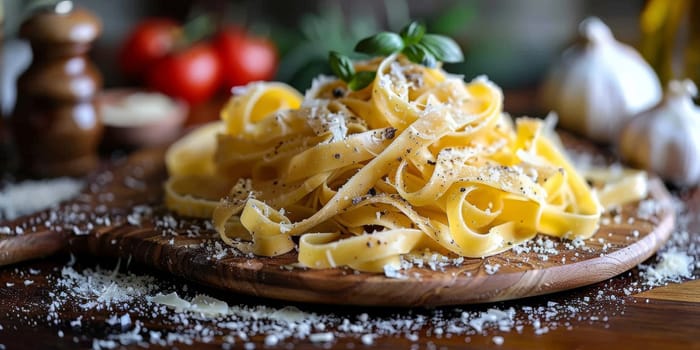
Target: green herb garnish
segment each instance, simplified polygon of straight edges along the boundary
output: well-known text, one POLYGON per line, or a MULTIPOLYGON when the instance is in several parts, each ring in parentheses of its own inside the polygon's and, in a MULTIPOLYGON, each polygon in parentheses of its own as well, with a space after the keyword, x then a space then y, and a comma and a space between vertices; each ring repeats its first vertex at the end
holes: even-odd
POLYGON ((460 47, 453 39, 445 36, 432 34, 425 34, 422 38, 418 45, 433 54, 437 60, 448 63, 463 62, 464 57, 460 47))
MULTIPOLYGON (((436 66, 438 61, 452 63, 464 61, 464 57, 460 47, 454 40, 446 36, 434 34, 426 34, 426 27, 417 21, 413 21, 403 28, 399 34, 388 32, 382 32, 363 39, 355 46, 354 51, 374 56, 385 56, 400 52, 406 56, 410 61, 432 68, 436 66)), ((330 52, 329 57, 329 63, 334 74, 347 83, 349 88, 354 91, 359 90, 369 85, 374 79, 376 72, 367 71, 355 72, 352 62, 348 57, 336 52, 330 52)))
POLYGON ((420 23, 416 21, 413 21, 406 26, 402 29, 400 35, 406 45, 410 45, 418 43, 422 38, 425 34, 426 30, 425 26, 420 23))
POLYGON ((371 71, 360 71, 348 82, 348 86, 351 90, 356 91, 361 89, 369 85, 375 78, 377 72, 371 71))
POLYGON ((347 82, 351 81, 355 74, 354 66, 351 60, 346 56, 332 50, 329 54, 329 61, 331 69, 335 75, 339 77, 343 81, 347 82))
POLYGON ((389 32, 382 32, 366 38, 365 38, 358 42, 354 49, 356 52, 380 56, 389 55, 402 50, 405 46, 403 37, 395 33, 389 32))

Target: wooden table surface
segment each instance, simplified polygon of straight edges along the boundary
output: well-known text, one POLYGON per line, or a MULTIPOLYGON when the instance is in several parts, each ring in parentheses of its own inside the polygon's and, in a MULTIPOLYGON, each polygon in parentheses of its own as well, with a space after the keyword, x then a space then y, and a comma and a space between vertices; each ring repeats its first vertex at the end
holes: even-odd
MULTIPOLYGON (((558 294, 495 304, 410 310, 406 309, 360 309, 298 304, 292 304, 305 312, 333 314, 337 320, 354 319, 366 312, 370 320, 405 315, 435 317, 439 320, 459 319, 462 312, 484 311, 492 306, 502 310, 513 306, 517 311, 516 319, 524 319, 521 333, 513 329, 505 333, 494 328, 487 329, 481 334, 441 336, 435 332, 435 325, 426 322, 417 333, 417 338, 407 339, 405 335, 376 337, 371 346, 363 345, 359 334, 346 333, 336 330, 335 341, 329 344, 334 348, 433 349, 469 347, 515 349, 589 349, 604 348, 627 349, 700 349, 700 280, 668 285, 635 295, 626 295, 624 289, 636 281, 636 270, 596 285, 558 294), (582 308, 574 315, 557 315, 555 321, 540 320, 544 324, 554 324, 559 327, 538 335, 522 306, 546 308, 553 303, 578 305, 587 296, 589 306, 582 308), (494 336, 503 336, 503 345, 494 344, 494 336), (603 297, 597 301, 600 292, 603 297)), ((52 300, 50 293, 57 292, 56 281, 69 258, 64 255, 48 259, 0 269, 0 342, 6 349, 79 348, 92 348, 94 339, 107 339, 112 335, 123 333, 121 328, 108 326, 107 321, 112 316, 131 312, 135 305, 146 302, 142 297, 110 309, 86 311, 74 304, 65 304, 58 313, 60 317, 57 323, 47 320, 52 300), (23 283, 28 280, 34 281, 29 286, 23 283), (82 316, 81 322, 74 324, 82 316)), ((227 301, 229 305, 262 305, 279 308, 289 304, 278 301, 265 300, 239 295, 227 295, 137 266, 130 266, 129 271, 135 274, 147 274, 155 276, 165 285, 164 290, 185 288, 190 294, 202 293, 227 301)), ((290 339, 275 346, 264 346, 265 334, 256 334, 247 342, 237 339, 231 348, 244 348, 246 343, 256 343, 256 348, 276 348, 317 349, 323 346, 306 339, 290 339)), ((131 317, 132 321, 139 319, 151 329, 165 333, 181 331, 181 325, 173 325, 156 316, 137 314, 131 317)), ((196 341, 190 345, 174 343, 176 348, 221 348, 228 340, 221 335, 206 342, 196 341)), ((114 267, 114 262, 93 260, 87 257, 79 257, 75 270, 100 264, 108 268, 114 267)), ((329 325, 329 330, 341 326, 339 321, 329 325)), ((149 348, 167 348, 171 347, 149 344, 149 348)), ((127 348, 143 348, 138 344, 130 344, 127 348)), ((217 323, 203 321, 211 327, 217 323)), ((225 334, 237 333, 226 329, 225 334)))
MULTIPOLYGON (((257 306, 280 309, 290 305, 325 319, 324 327, 311 332, 331 332, 334 338, 328 342, 308 337, 288 337, 275 343, 269 336, 270 322, 249 317, 235 318, 244 322, 228 328, 224 322, 232 318, 215 318, 192 315, 173 321, 175 313, 148 302, 144 295, 107 307, 81 307, 87 300, 77 297, 59 285, 62 270, 73 258, 64 253, 45 259, 0 268, 0 349, 85 348, 170 348, 313 349, 328 348, 351 349, 440 349, 463 348, 538 349, 700 349, 700 279, 698 248, 700 244, 700 190, 674 192, 688 208, 679 224, 688 235, 674 234, 672 245, 693 255, 696 263, 693 278, 654 288, 643 286, 638 268, 596 285, 550 295, 492 304, 422 309, 399 309, 344 307, 290 303, 227 293, 199 286, 142 266, 121 263, 121 275, 153 276, 157 288, 149 290, 149 295, 174 291, 186 296, 206 294, 248 311, 257 306), (480 331, 465 324, 490 308, 516 311, 510 324, 502 329, 492 323, 480 331), (413 320, 414 328, 400 330, 392 335, 376 335, 386 333, 386 323, 399 324, 394 320, 413 320), (129 314, 129 322, 121 326, 113 317, 129 314), (122 335, 140 333, 141 341, 128 340, 122 335), (173 334, 171 340, 158 342, 155 335, 173 334), (347 327, 348 322, 353 325, 365 325, 363 331, 347 327), (450 329, 450 325, 464 326, 450 329)), ((116 261, 79 255, 71 268, 78 272, 93 271, 99 266, 106 270, 114 269, 116 261)), ((646 263, 657 262, 655 256, 646 263)))

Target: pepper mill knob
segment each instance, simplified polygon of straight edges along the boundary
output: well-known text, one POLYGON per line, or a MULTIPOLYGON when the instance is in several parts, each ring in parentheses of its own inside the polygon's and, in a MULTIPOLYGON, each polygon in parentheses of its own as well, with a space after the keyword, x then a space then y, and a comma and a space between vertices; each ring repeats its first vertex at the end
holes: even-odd
POLYGON ((20 162, 24 171, 34 176, 76 176, 83 175, 96 167, 98 163, 97 148, 102 131, 102 126, 94 100, 102 84, 101 75, 86 55, 92 43, 101 32, 101 21, 86 9, 74 8, 71 1, 61 1, 53 7, 42 9, 25 21, 20 28, 20 35, 30 41, 34 58, 32 64, 18 79, 18 93, 16 106, 11 121, 13 135, 20 154, 20 162))

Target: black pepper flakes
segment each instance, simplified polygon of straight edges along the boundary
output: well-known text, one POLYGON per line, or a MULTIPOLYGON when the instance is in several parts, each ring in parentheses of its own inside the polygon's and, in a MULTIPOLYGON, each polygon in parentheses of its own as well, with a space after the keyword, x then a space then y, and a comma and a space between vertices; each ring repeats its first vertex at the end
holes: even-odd
POLYGON ((619 209, 618 207, 613 207, 612 209, 611 207, 610 214, 613 218, 614 217, 622 214, 619 209))
POLYGON ((344 89, 340 88, 341 87, 337 87, 333 89, 332 92, 333 97, 338 98, 343 97, 345 96, 345 92, 344 89))
POLYGON ((387 139, 393 139, 395 136, 397 129, 392 127, 391 127, 384 129, 384 138, 387 139))
MULTIPOLYGON (((384 227, 380 225, 373 225, 369 224, 371 225, 365 225, 363 226, 364 232, 368 233, 372 233, 379 232, 383 231, 384 227)), ((370 242, 367 242, 368 246, 370 246, 370 242)))

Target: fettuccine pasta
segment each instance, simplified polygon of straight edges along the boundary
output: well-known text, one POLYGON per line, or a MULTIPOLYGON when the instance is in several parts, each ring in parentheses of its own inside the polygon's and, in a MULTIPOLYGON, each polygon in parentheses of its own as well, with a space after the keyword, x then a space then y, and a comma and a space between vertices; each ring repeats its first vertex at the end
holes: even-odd
POLYGON ((299 263, 311 268, 349 267, 364 271, 382 271, 387 266, 398 266, 402 254, 425 250, 468 257, 482 257, 496 254, 533 238, 537 233, 573 239, 591 237, 597 230, 602 206, 596 194, 547 135, 550 131, 541 120, 525 118, 513 122, 502 110, 502 90, 482 76, 464 84, 462 78, 409 62, 398 55, 356 64, 356 70, 377 70, 375 81, 361 91, 349 91, 344 81, 325 77, 317 79, 305 97, 282 83, 255 83, 237 91, 221 113, 222 119, 188 141, 196 146, 198 136, 206 146, 193 156, 180 149, 190 147, 184 140, 172 147, 168 154, 170 178, 166 186, 168 208, 185 215, 213 218, 214 226, 226 243, 247 249, 259 256, 276 256, 298 249, 299 263))

